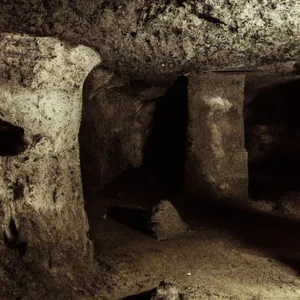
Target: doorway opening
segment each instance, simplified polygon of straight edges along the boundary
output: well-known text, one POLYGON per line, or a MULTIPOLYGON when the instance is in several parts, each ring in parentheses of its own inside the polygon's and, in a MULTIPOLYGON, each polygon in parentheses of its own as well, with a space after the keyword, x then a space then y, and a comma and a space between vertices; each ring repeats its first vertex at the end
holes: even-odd
POLYGON ((249 160, 249 195, 254 200, 265 200, 275 202, 279 200, 281 196, 289 192, 300 191, 300 120, 299 116, 300 102, 300 81, 296 80, 291 82, 272 85, 268 88, 259 94, 249 103, 245 107, 250 113, 249 117, 245 120, 245 126, 246 148, 248 152, 249 160))
POLYGON ((188 101, 188 78, 183 76, 178 78, 168 90, 166 94, 162 97, 155 99, 156 103, 153 119, 153 128, 145 147, 144 165, 154 169, 161 183, 167 189, 169 197, 170 196, 180 191, 183 186, 183 181, 185 154, 186 137, 188 117, 188 109, 187 105, 188 101))
POLYGON ((90 226, 90 236, 94 243, 96 252, 102 255, 113 248, 127 243, 130 238, 121 230, 115 232, 113 228, 117 224, 105 221, 112 207, 130 207, 121 211, 124 217, 136 219, 139 218, 128 213, 132 207, 150 210, 163 199, 169 199, 181 190, 183 182, 187 117, 188 79, 180 76, 169 88, 165 88, 154 87, 142 82, 131 82, 130 86, 116 87, 105 90, 91 101, 83 101, 83 109, 81 127, 79 136, 82 177, 85 206, 90 226), (108 238, 107 234, 113 230, 115 239, 108 238))

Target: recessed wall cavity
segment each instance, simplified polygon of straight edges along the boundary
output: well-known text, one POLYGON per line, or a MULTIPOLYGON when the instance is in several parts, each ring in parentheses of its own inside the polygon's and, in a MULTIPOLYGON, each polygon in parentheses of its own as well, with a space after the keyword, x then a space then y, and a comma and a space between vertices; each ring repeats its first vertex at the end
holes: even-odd
POLYGON ((13 125, 0 119, 0 156, 10 156, 17 155, 24 151, 25 150, 24 133, 24 129, 20 127, 16 126, 13 125))
POLYGON ((217 74, 195 74, 189 77, 188 122, 185 173, 185 190, 198 201, 217 199, 227 199, 231 201, 238 202, 245 200, 248 196, 248 182, 247 155, 244 145, 243 111, 245 75, 217 74))
POLYGON ((288 191, 292 191, 299 190, 300 145, 300 125, 299 114, 300 104, 299 100, 300 94, 300 80, 295 80, 290 82, 270 85, 258 94, 246 107, 250 114, 247 119, 245 124, 246 146, 249 156, 249 180, 250 196, 255 199, 262 199, 276 201, 284 194, 288 191))
MULTIPOLYGON (((84 186, 104 187, 118 189, 114 184, 127 176, 133 169, 137 172, 151 172, 169 194, 177 190, 182 186, 184 165, 187 116, 187 78, 183 77, 178 78, 170 87, 156 87, 142 81, 122 81, 113 74, 109 75, 107 69, 99 66, 94 76, 89 76, 85 82, 83 112, 80 134, 81 162, 84 186), (106 83, 103 82, 106 77, 106 83)), ((133 179, 132 185, 136 185, 137 180, 133 179)), ((136 178, 144 175, 136 175, 136 178)))

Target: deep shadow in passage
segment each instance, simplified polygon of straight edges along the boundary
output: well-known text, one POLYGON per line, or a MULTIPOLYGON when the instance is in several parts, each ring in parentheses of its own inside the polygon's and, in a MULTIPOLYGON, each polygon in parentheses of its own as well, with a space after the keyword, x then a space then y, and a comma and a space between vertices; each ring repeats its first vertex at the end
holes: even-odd
POLYGON ((25 150, 24 133, 24 129, 13 125, 0 119, 0 156, 10 156, 17 155, 21 153, 25 150))
POLYGON ((153 295, 155 294, 156 289, 155 289, 145 292, 130 296, 120 299, 121 300, 151 300, 153 295))
POLYGON ((144 164, 154 169, 162 184, 166 187, 169 192, 169 196, 179 191, 183 184, 186 136, 188 117, 188 109, 187 105, 188 101, 188 78, 182 76, 177 79, 169 89, 165 96, 155 99, 156 103, 155 113, 154 111, 153 129, 145 147, 145 151, 144 164))
POLYGON ((288 83, 274 85, 257 95, 245 108, 251 112, 251 118, 245 122, 245 129, 246 147, 249 154, 249 194, 252 199, 262 199, 272 201, 276 201, 284 194, 290 191, 294 191, 299 190, 300 178, 299 172, 300 164, 300 122, 299 115, 300 103, 299 99, 300 93, 300 81, 296 80, 288 83))

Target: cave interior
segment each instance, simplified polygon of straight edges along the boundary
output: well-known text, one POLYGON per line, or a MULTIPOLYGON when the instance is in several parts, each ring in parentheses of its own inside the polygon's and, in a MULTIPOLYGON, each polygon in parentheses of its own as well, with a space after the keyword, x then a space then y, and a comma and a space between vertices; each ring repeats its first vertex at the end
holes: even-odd
POLYGON ((300 300, 300 295, 300 150, 299 98, 300 94, 300 1, 174 0, 133 1, 121 0, 5 0, 0 3, 0 287, 0 300, 87 300, 91 299, 110 300, 135 299, 166 300, 300 300))
MULTIPOLYGON (((151 112, 151 126, 142 148, 143 158, 139 167, 129 167, 119 173, 106 183, 95 181, 93 168, 101 168, 101 164, 96 166, 86 154, 87 131, 82 129, 81 158, 82 174, 86 208, 90 225, 90 236, 95 246, 95 255, 101 267, 122 276, 124 287, 119 289, 127 296, 121 299, 151 299, 168 280, 175 282, 184 290, 191 286, 197 286, 197 280, 204 280, 204 285, 211 286, 216 278, 226 284, 226 270, 235 260, 237 273, 247 270, 242 280, 250 281, 257 277, 257 269, 261 269, 261 258, 267 258, 268 263, 284 266, 296 274, 300 273, 299 256, 299 247, 297 215, 295 207, 288 209, 288 205, 298 203, 299 187, 298 165, 300 161, 298 148, 300 136, 298 114, 299 80, 278 83, 274 78, 257 91, 249 96, 245 95, 242 105, 242 125, 244 144, 248 154, 247 164, 248 198, 237 205, 226 199, 212 199, 204 194, 185 194, 185 170, 189 120, 189 78, 182 76, 173 82, 163 95, 149 100, 143 106, 141 110, 151 112), (189 231, 178 238, 157 243, 154 232, 149 229, 149 218, 152 208, 163 199, 169 199, 175 207, 181 217, 189 225, 189 231), (230 251, 252 255, 251 268, 244 266, 244 258, 234 257, 230 251), (222 253, 214 249, 222 244, 224 248, 222 253), (211 280, 203 279, 204 275, 217 277, 211 280), (283 201, 285 194, 288 199, 283 201)), ((82 128, 91 121, 91 114, 83 112, 82 128)), ((109 151, 123 155, 120 149, 111 143, 109 151)), ((145 88, 142 82, 132 82, 133 89, 145 88)), ((245 81, 245 94, 252 87, 245 81)), ((124 129, 125 134, 119 136, 125 140, 129 130, 124 129)), ((166 222, 173 221, 165 215, 166 222)), ((252 286, 249 290, 253 292, 257 288, 252 286)), ((115 93, 125 93, 120 89, 115 93)))

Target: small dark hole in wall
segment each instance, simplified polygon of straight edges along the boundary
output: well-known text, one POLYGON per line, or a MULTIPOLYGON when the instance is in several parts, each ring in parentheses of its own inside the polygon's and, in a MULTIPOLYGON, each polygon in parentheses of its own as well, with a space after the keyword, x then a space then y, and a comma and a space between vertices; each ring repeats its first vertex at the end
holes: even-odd
POLYGON ((52 195, 52 199, 54 203, 56 203, 57 191, 57 189, 55 188, 52 195))
POLYGON ((42 136, 39 134, 35 135, 34 135, 32 139, 32 146, 34 147, 42 140, 42 136))
POLYGON ((184 4, 188 1, 186 0, 176 0, 177 4, 179 7, 184 6, 184 4))
POLYGON ((14 240, 17 240, 19 237, 19 233, 17 229, 16 225, 13 219, 11 218, 9 225, 9 229, 12 236, 14 240))
POLYGON ((16 126, 13 125, 0 119, 0 156, 10 156, 17 155, 24 151, 25 150, 24 133, 24 129, 20 127, 16 126))

